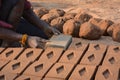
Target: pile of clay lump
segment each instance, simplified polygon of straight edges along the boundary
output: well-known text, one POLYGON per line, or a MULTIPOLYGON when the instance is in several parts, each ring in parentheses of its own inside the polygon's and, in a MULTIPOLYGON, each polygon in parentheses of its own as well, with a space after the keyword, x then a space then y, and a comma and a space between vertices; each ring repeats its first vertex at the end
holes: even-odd
POLYGON ((43 20, 48 23, 51 27, 55 27, 57 29, 62 33, 69 35, 73 35, 71 36, 81 38, 92 40, 95 40, 100 39, 101 36, 111 36, 114 41, 120 42, 120 23, 114 23, 113 21, 109 20, 102 19, 100 18, 96 18, 93 16, 83 11, 76 13, 65 12, 64 10, 58 9, 47 9, 43 7, 39 7, 41 8, 34 9, 34 11, 41 20, 43 20))

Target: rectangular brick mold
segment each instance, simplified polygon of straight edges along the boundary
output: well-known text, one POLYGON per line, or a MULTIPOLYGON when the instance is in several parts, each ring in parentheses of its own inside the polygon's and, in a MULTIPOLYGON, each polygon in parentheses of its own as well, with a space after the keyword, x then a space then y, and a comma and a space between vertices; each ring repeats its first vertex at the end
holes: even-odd
POLYGON ((26 75, 31 75, 35 76, 44 77, 47 72, 51 67, 53 64, 54 63, 47 62, 37 61, 35 62, 27 68, 23 74, 26 75))
POLYGON ((53 78, 59 78, 60 79, 67 80, 67 79, 69 76, 74 66, 73 64, 63 63, 56 63, 47 74, 46 77, 53 78))
POLYGON ((2 70, 3 72, 14 73, 21 74, 26 68, 30 63, 29 61, 25 61, 17 60, 12 60, 11 62, 6 65, 8 66, 5 66, 2 70))
POLYGON ((105 53, 105 52, 107 49, 107 45, 101 44, 90 44, 88 50, 89 51, 95 51, 103 53, 105 53))
POLYGON ((108 49, 107 54, 118 54, 120 57, 120 46, 109 46, 108 49))
POLYGON ((58 62, 58 60, 62 54, 63 50, 64 49, 58 48, 47 48, 43 53, 40 58, 39 60, 41 61, 48 62, 46 61, 51 62, 55 63, 57 60, 58 62))
POLYGON ((81 58, 83 54, 83 51, 71 50, 67 50, 67 52, 66 50, 60 59, 59 62, 68 63, 77 64, 78 62, 81 58))
POLYGON ((120 76, 119 72, 119 68, 116 66, 100 66, 98 69, 98 70, 96 74, 95 80, 119 80, 120 78, 119 74, 120 76))
POLYGON ((63 80, 63 79, 51 78, 45 78, 42 80, 63 80))
POLYGON ((1 57, 2 59, 9 60, 13 60, 18 57, 23 50, 23 48, 7 48, 3 53, 2 51, 1 57))
POLYGON ((43 50, 41 49, 32 48, 28 48, 19 56, 18 60, 28 60, 32 62, 36 60, 41 54, 43 50))
POLYGON ((83 42, 78 38, 73 38, 72 42, 68 49, 72 50, 70 49, 74 50, 85 51, 88 47, 88 43, 83 42))
POLYGON ((51 41, 46 43, 46 47, 54 47, 63 48, 65 51, 71 43, 72 41, 72 36, 68 35, 60 34, 62 35, 60 35, 54 36, 56 35, 52 36, 53 37, 49 40, 51 41))
POLYGON ((6 65, 10 62, 6 60, 0 60, 0 70, 6 65))
POLYGON ((42 78, 37 76, 32 76, 26 75, 22 75, 15 79, 16 80, 42 80, 42 78))
POLYGON ((96 66, 90 65, 77 65, 77 66, 74 70, 69 79, 70 80, 94 80, 95 70, 96 72, 96 66))
POLYGON ((15 78, 16 76, 17 78, 17 74, 15 74, 4 72, 0 72, 0 80, 14 80, 15 78))
POLYGON ((96 51, 87 51, 83 57, 80 63, 81 64, 93 65, 97 65, 101 64, 103 58, 105 53, 102 53, 102 50, 101 52, 99 51, 100 52, 96 51))

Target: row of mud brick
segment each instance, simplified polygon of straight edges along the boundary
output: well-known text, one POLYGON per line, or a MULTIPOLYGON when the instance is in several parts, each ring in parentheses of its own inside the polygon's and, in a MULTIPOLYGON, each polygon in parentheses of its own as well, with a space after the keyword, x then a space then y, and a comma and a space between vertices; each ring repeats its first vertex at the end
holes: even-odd
POLYGON ((118 46, 110 46, 103 44, 91 44, 82 42, 76 39, 71 43, 71 44, 66 51, 60 48, 48 48, 44 50, 43 49, 33 48, 0 48, 0 80, 119 80, 120 78, 120 72, 119 74, 120 68, 120 57, 119 59, 120 53, 120 47, 118 46))

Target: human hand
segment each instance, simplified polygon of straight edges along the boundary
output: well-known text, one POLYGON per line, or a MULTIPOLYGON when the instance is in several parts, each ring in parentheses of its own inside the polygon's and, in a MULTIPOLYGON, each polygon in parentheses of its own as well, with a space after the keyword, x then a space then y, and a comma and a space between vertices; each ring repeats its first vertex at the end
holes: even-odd
POLYGON ((36 48, 38 47, 44 49, 45 43, 49 40, 46 40, 42 38, 34 36, 28 36, 27 43, 29 47, 36 48))
POLYGON ((48 27, 44 29, 45 34, 50 38, 52 35, 57 35, 61 34, 58 30, 52 27, 48 27))

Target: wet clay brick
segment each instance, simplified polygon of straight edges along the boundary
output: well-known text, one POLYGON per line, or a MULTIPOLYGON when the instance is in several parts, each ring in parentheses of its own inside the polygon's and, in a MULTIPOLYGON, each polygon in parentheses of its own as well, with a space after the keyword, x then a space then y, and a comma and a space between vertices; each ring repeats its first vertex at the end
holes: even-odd
POLYGON ((4 72, 0 72, 0 80, 14 80, 15 78, 16 76, 17 78, 17 74, 15 74, 4 72))
POLYGON ((72 41, 72 36, 68 35, 60 34, 62 35, 56 35, 58 36, 55 35, 51 37, 50 42, 48 42, 46 43, 46 47, 54 47, 61 48, 65 50, 68 48, 72 41))
POLYGON ((67 50, 67 52, 66 50, 60 59, 59 62, 63 62, 64 64, 64 62, 67 63, 77 64, 79 60, 80 60, 83 54, 83 51, 71 50, 67 50))
POLYGON ((0 70, 6 65, 10 62, 6 60, 0 60, 0 70))
POLYGON ((96 74, 95 80, 119 80, 120 79, 119 74, 119 68, 116 66, 100 66, 98 69, 98 70, 96 74))
POLYGON ((88 43, 83 42, 78 38, 73 38, 72 42, 68 49, 73 50, 85 51, 87 49, 88 45, 88 43))
POLYGON ((27 48, 20 56, 18 59, 19 60, 24 60, 22 59, 27 60, 28 60, 32 62, 36 60, 41 54, 41 52, 44 50, 40 49, 32 48, 27 48))
POLYGON ((45 78, 42 80, 63 80, 63 79, 51 78, 45 78))
POLYGON ((120 57, 120 46, 109 46, 108 49, 107 54, 118 54, 120 57))
POLYGON ((31 75, 35 76, 44 77, 47 72, 51 67, 53 64, 54 63, 48 62, 37 61, 35 62, 27 68, 23 74, 27 75, 31 75))
POLYGON ((67 79, 69 76, 74 66, 73 64, 63 63, 56 63, 50 70, 46 76, 46 77, 53 78, 59 78, 64 80, 68 80, 67 79))
POLYGON ((89 49, 88 47, 88 51, 95 51, 103 53, 101 54, 105 53, 106 49, 107 49, 107 45, 101 44, 90 44, 89 49))
POLYGON ((105 53, 101 53, 99 50, 99 52, 97 51, 87 51, 83 57, 80 63, 81 64, 86 64, 93 65, 97 65, 101 64, 101 62, 103 58, 105 53))
POLYGON ((62 54, 63 50, 64 49, 58 48, 47 48, 41 56, 39 60, 42 61, 47 62, 47 61, 55 63, 57 60, 58 62, 58 60, 62 54))
POLYGON ((0 55, 3 51, 4 50, 6 49, 4 48, 0 48, 0 55))
POLYGON ((103 65, 117 65, 118 64, 119 66, 120 62, 120 54, 107 54, 104 59, 103 62, 102 66, 103 65))
POLYGON ((41 80, 43 78, 36 76, 32 76, 26 75, 22 75, 20 76, 16 79, 14 80, 41 80))
POLYGON ((69 79, 70 80, 93 80, 94 75, 96 70, 96 66, 90 65, 77 65, 77 66, 71 75, 69 79))
POLYGON ((23 50, 23 48, 7 48, 4 52, 3 51, 1 55, 2 59, 9 60, 13 60, 17 58, 23 50))
POLYGON ((15 73, 19 74, 18 75, 22 73, 30 63, 30 62, 26 60, 27 61, 14 60, 11 61, 11 62, 6 65, 8 66, 6 66, 1 70, 4 72, 15 73))

